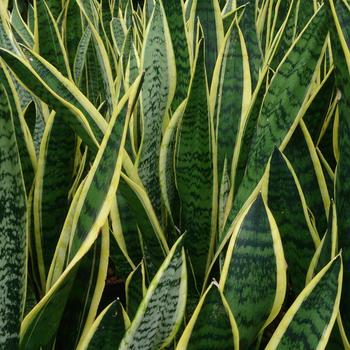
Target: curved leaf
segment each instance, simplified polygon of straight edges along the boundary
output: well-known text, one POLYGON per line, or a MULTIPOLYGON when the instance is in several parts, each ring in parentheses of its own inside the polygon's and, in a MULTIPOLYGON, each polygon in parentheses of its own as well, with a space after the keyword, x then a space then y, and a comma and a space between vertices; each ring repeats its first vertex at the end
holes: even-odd
POLYGON ((237 224, 230 241, 220 279, 220 285, 237 323, 239 334, 240 348, 245 349, 251 346, 261 330, 267 326, 277 315, 282 305, 286 290, 286 266, 283 253, 283 248, 276 223, 270 211, 266 206, 260 193, 237 224))

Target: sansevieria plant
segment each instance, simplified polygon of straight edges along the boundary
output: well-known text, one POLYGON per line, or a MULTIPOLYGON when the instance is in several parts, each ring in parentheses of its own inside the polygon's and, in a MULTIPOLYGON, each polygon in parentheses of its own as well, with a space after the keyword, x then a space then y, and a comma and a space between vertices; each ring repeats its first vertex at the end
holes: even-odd
POLYGON ((350 0, 152 0, 35 0, 31 2, 4 0, 0 2, 0 349, 130 349, 223 350, 274 349, 289 350, 350 349, 350 0))

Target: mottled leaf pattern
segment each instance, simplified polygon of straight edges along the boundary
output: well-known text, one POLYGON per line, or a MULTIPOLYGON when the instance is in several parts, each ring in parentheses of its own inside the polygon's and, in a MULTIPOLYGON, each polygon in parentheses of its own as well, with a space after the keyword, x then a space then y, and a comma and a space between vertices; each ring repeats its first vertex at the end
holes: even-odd
POLYGON ((27 250, 26 241, 26 197, 14 127, 9 101, 3 86, 0 86, 0 204, 0 287, 1 291, 0 296, 0 348, 7 349, 18 349, 20 324, 22 318, 25 299, 26 277, 26 254, 27 250))
POLYGON ((183 315, 185 306, 187 285, 186 266, 182 239, 182 236, 173 247, 152 281, 133 321, 127 331, 119 347, 120 350, 129 349, 155 349, 162 348, 169 344, 179 328, 183 315))

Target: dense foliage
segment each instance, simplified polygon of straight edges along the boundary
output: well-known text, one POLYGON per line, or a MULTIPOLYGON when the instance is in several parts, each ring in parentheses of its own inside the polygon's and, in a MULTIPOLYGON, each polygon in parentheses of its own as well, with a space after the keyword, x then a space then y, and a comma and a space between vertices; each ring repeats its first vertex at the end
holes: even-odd
POLYGON ((196 350, 247 349, 349 349, 350 325, 350 103, 350 0, 186 0, 147 0, 143 4, 127 0, 35 0, 31 3, 1 0, 0 7, 0 349, 192 349, 196 350))

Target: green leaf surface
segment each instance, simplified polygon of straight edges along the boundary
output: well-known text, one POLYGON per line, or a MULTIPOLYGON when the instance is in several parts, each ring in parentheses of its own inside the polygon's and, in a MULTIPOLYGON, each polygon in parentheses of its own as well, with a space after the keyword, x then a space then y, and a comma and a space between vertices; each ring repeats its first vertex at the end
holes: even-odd
POLYGON ((125 312, 122 305, 119 301, 115 301, 106 308, 100 315, 96 320, 94 326, 93 324, 94 333, 88 345, 87 350, 107 350, 118 347, 125 331, 126 327, 124 320, 124 314, 125 312))
POLYGON ((298 119, 301 117, 300 110, 304 103, 310 92, 310 84, 315 73, 326 37, 328 27, 327 23, 328 19, 324 7, 320 8, 280 65, 272 80, 264 99, 260 112, 257 126, 252 141, 245 175, 239 188, 228 221, 229 225, 233 220, 242 206, 259 182, 264 172, 266 165, 274 147, 280 147, 283 143, 291 134, 297 125, 298 119))
POLYGON ((163 6, 160 0, 155 5, 145 36, 141 58, 141 64, 142 68, 145 72, 145 79, 142 90, 143 128, 143 134, 138 168, 140 177, 149 195, 152 204, 158 216, 160 215, 160 211, 161 197, 159 187, 158 169, 163 120, 173 97, 176 80, 175 71, 175 64, 170 35, 163 6))
POLYGON ((238 343, 239 339, 238 330, 226 300, 216 284, 212 283, 200 301, 192 317, 183 333, 183 335, 178 344, 177 349, 198 350, 227 350, 238 349, 238 343))
POLYGON ((179 125, 178 134, 178 141, 176 149, 176 166, 175 171, 177 187, 180 199, 181 211, 181 232, 189 232, 185 239, 185 247, 190 252, 192 265, 195 272, 198 284, 202 283, 205 273, 211 242, 211 224, 213 181, 211 143, 211 135, 207 96, 207 91, 203 42, 201 42, 199 48, 195 70, 192 78, 188 100, 185 110, 179 125))
POLYGON ((277 315, 282 305, 286 290, 286 265, 284 259, 282 245, 276 223, 273 218, 271 213, 264 203, 260 193, 255 200, 241 218, 234 231, 230 241, 221 275, 220 286, 230 307, 238 326, 240 347, 245 350, 251 346, 261 330, 271 322, 277 315))
POLYGON ((38 53, 45 59, 57 68, 60 72, 62 74, 67 77, 70 73, 67 59, 66 58, 66 54, 59 31, 51 12, 47 5, 45 0, 34 1, 35 15, 35 47, 38 53))
POLYGON ((182 101, 186 98, 191 75, 190 68, 190 62, 189 49, 186 34, 186 30, 183 13, 183 5, 181 0, 167 0, 164 8, 167 18, 174 51, 174 55, 176 59, 176 69, 177 75, 176 88, 172 106, 176 109, 182 101))
POLYGON ((70 82, 45 61, 41 59, 32 52, 26 51, 30 63, 37 69, 37 73, 23 60, 5 50, 1 49, 0 54, 1 56, 11 68, 11 69, 24 85, 44 102, 56 109, 69 109, 75 114, 75 118, 70 118, 66 121, 91 148, 96 150, 96 140, 102 140, 102 130, 105 130, 106 124, 103 118, 80 91, 70 82))
POLYGON ((183 236, 174 245, 152 281, 131 325, 126 332, 119 348, 120 350, 129 349, 157 349, 166 347, 171 342, 177 331, 181 323, 185 308, 187 289, 187 276, 185 255, 183 245, 183 236))
POLYGON ((25 298, 26 282, 26 269, 27 265, 26 260, 27 251, 26 222, 26 197, 14 127, 13 118, 11 114, 10 104, 4 88, 0 85, 0 204, 0 254, 1 258, 0 267, 0 348, 7 349, 18 349, 20 324, 23 315, 25 298))
POLYGON ((46 272, 48 272, 56 247, 69 207, 68 195, 73 179, 73 169, 75 153, 75 135, 64 121, 61 112, 51 115, 46 124, 44 135, 41 143, 34 195, 34 226, 42 241, 43 259, 46 272))
POLYGON ((284 253, 288 267, 289 287, 292 291, 293 295, 296 296, 304 289, 308 268, 319 240, 318 236, 313 228, 309 219, 305 200, 297 178, 289 162, 276 147, 271 157, 268 184, 268 205, 276 221, 282 239, 284 253))
POLYGON ((308 284, 287 312, 280 323, 266 348, 267 350, 278 349, 294 349, 298 350, 305 349, 324 349, 328 343, 329 336, 335 321, 339 306, 341 288, 342 284, 343 270, 341 257, 337 256, 308 284))

